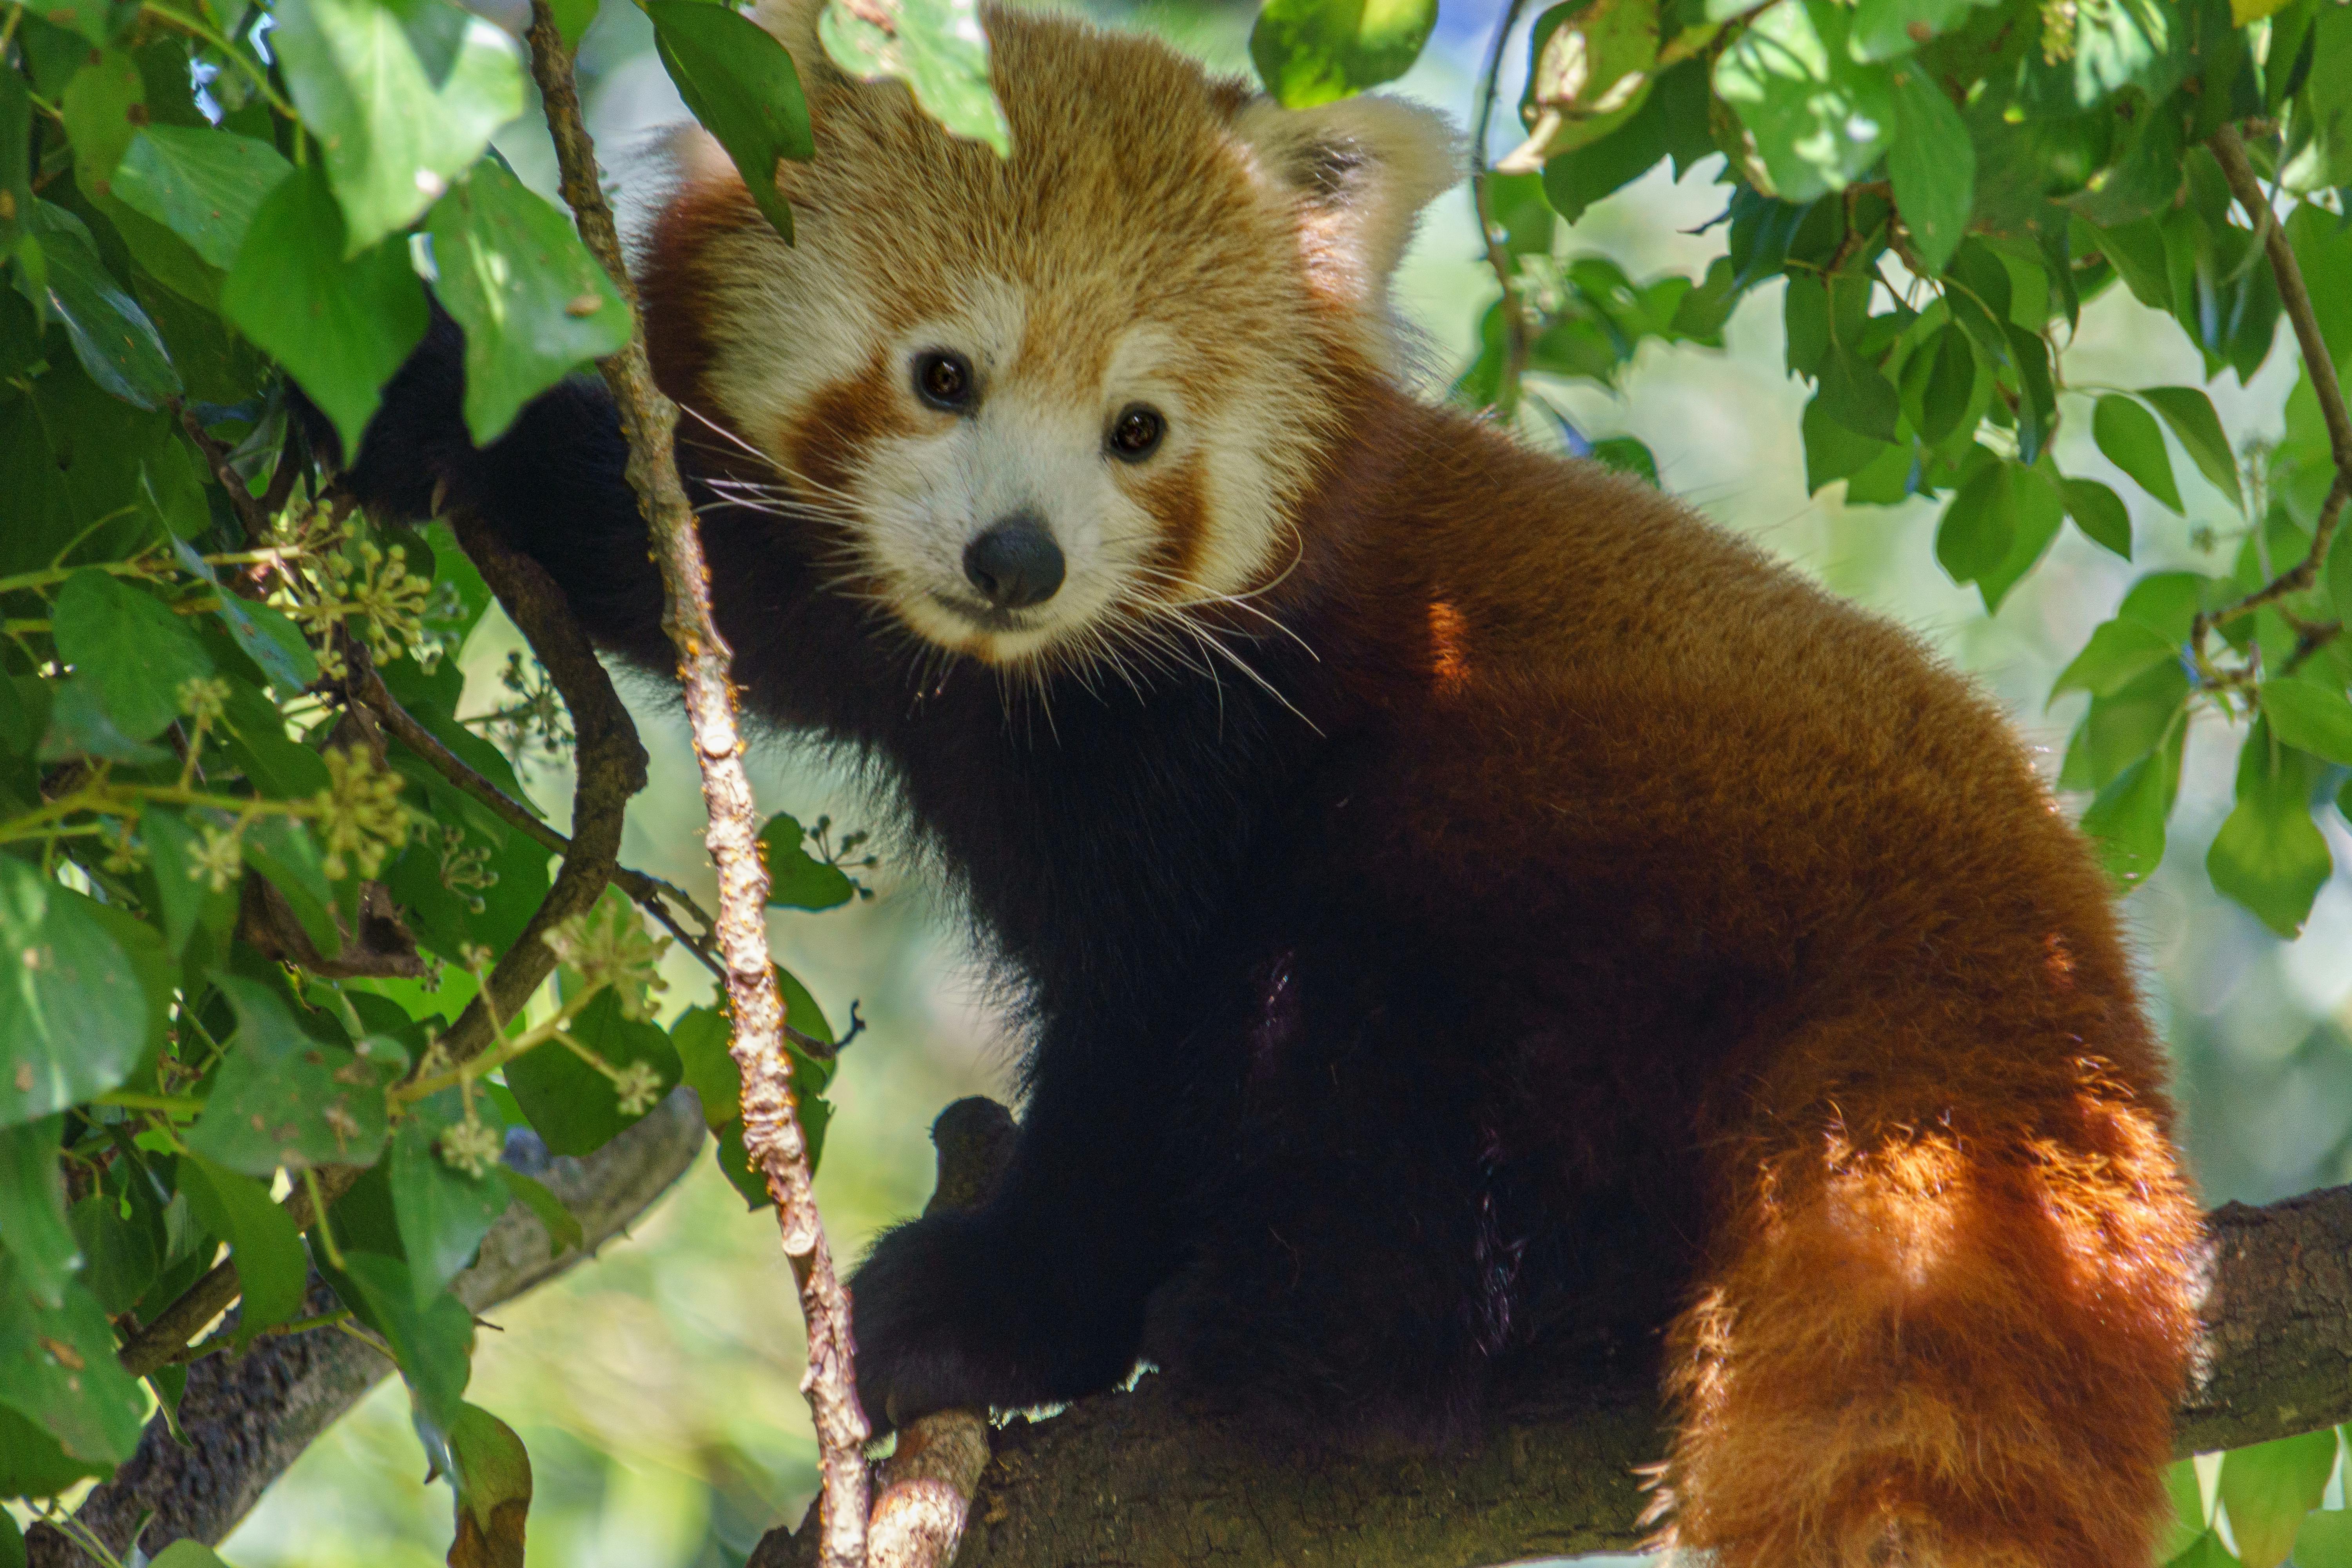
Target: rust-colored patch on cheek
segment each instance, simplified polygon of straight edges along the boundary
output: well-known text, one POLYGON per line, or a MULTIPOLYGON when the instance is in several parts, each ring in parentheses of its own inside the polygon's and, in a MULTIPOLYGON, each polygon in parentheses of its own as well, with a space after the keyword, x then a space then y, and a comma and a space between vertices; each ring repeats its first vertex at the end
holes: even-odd
POLYGON ((888 356, 877 353, 861 373, 822 387, 782 433, 782 449, 788 453, 798 480, 803 481, 818 499, 838 499, 838 492, 851 491, 862 455, 882 438, 915 434, 913 423, 892 385, 888 356))
POLYGON ((1431 678, 1433 689, 1444 695, 1462 690, 1471 679, 1471 668, 1466 652, 1467 626, 1460 611, 1449 602, 1433 601, 1428 609, 1431 678))
POLYGON ((1209 523, 1206 500, 1200 474, 1188 466, 1151 483, 1141 492, 1142 504, 1153 521, 1152 542, 1144 563, 1152 574, 1152 588, 1160 598, 1187 596, 1195 586, 1194 577, 1205 546, 1209 523))

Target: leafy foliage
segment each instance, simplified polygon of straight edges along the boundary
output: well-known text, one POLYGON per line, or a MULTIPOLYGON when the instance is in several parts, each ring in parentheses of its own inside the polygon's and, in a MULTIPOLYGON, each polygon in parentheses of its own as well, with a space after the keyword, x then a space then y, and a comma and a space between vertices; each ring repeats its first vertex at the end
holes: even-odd
MULTIPOLYGON (((585 1237, 549 1189, 501 1163, 509 1134, 583 1153, 624 1131, 694 1068, 745 1182, 723 1017, 700 1007, 663 1026, 658 968, 667 945, 619 895, 548 932, 557 980, 462 1061, 447 1034, 550 889, 550 852, 496 796, 539 815, 509 756, 563 757, 572 741, 559 695, 518 655, 507 709, 461 721, 456 653, 496 609, 449 532, 368 523, 332 488, 289 402, 294 377, 352 448, 437 300, 465 331, 471 432, 492 440, 535 395, 627 340, 629 310, 559 208, 530 191, 486 148, 525 101, 518 43, 445 0, 284 0, 220 8, 196 4, 0 9, 0 1497, 45 1500, 125 1461, 182 1374, 123 1352, 225 1256, 241 1287, 240 1309, 191 1353, 236 1353, 268 1332, 356 1331, 388 1350, 408 1384, 428 1456, 457 1489, 459 1563, 520 1563, 530 1466, 512 1430, 465 1401, 475 1325, 450 1286, 512 1205, 568 1247, 585 1237), (446 751, 415 752, 360 712, 368 674, 446 751)), ((792 61, 769 36, 724 5, 652 0, 667 63, 745 169, 812 150, 792 61)), ((806 851, 794 825, 783 902, 812 910, 849 901, 856 838, 806 851)), ((794 1061, 812 1134, 823 1125, 830 1057, 794 1061)), ((925 80, 995 107, 966 49, 925 80)), ((817 1051, 833 1038, 813 997, 786 976, 794 1022, 817 1051)), ((908 37, 961 25, 945 5, 905 18, 908 37)), ((219 1559, 186 1542, 155 1560, 186 1568, 219 1559)), ((22 1559, 16 1521, 1 1513, 0 1558, 22 1559)), ((557 7, 575 43, 595 7, 557 7)))

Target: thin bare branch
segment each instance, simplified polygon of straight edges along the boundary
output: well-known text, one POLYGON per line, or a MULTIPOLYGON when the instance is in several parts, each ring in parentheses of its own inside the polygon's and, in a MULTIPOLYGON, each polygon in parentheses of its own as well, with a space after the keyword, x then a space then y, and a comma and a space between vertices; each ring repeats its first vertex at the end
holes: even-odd
POLYGON ((630 447, 627 473, 646 519, 666 589, 665 627, 678 653, 679 677, 700 766, 709 826, 706 838, 719 878, 718 945, 724 963, 748 1156, 767 1180, 808 1327, 809 1365, 803 1380, 819 1447, 824 1568, 864 1568, 868 1482, 862 1449, 869 1430, 856 1396, 849 1302, 835 1270, 816 1204, 783 1041, 784 1008, 767 948, 764 914, 769 881, 757 841, 758 817, 747 775, 730 675, 731 653, 713 620, 698 525, 676 468, 674 444, 677 408, 653 383, 635 289, 597 175, 593 146, 582 117, 571 57, 561 39, 549 0, 533 0, 529 43, 567 200, 584 240, 632 306, 632 339, 621 353, 599 363, 630 447))
POLYGON ((1499 19, 1480 79, 1479 105, 1472 143, 1472 191, 1476 218, 1488 263, 1501 289, 1504 361, 1495 400, 1496 408, 1507 419, 1516 410, 1530 352, 1532 331, 1510 257, 1499 232, 1492 208, 1487 145, 1504 55, 1527 0, 1508 0, 1499 19))

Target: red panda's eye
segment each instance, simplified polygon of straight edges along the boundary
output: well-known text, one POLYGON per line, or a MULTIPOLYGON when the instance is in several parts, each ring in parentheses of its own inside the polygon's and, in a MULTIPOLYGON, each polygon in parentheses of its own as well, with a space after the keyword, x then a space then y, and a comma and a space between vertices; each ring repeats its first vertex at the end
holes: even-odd
POLYGON ((1165 420, 1157 411, 1146 405, 1134 405, 1122 411, 1114 423, 1109 435, 1108 445, 1112 454, 1129 461, 1139 461, 1150 455, 1160 442, 1165 431, 1165 420))
POLYGON ((971 364, 963 356, 946 351, 929 351, 917 356, 914 365, 914 384, 919 396, 932 406, 950 411, 961 411, 972 401, 973 379, 971 364))

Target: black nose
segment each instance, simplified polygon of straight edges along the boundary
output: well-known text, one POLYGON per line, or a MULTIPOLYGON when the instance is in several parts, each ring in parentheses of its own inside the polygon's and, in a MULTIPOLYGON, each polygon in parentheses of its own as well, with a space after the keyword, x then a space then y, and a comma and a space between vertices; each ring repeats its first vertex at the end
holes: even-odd
POLYGON ((1065 580, 1065 557, 1041 519, 1032 512, 1018 512, 997 522, 968 545, 962 560, 967 578, 996 609, 1022 609, 1048 600, 1065 580))

